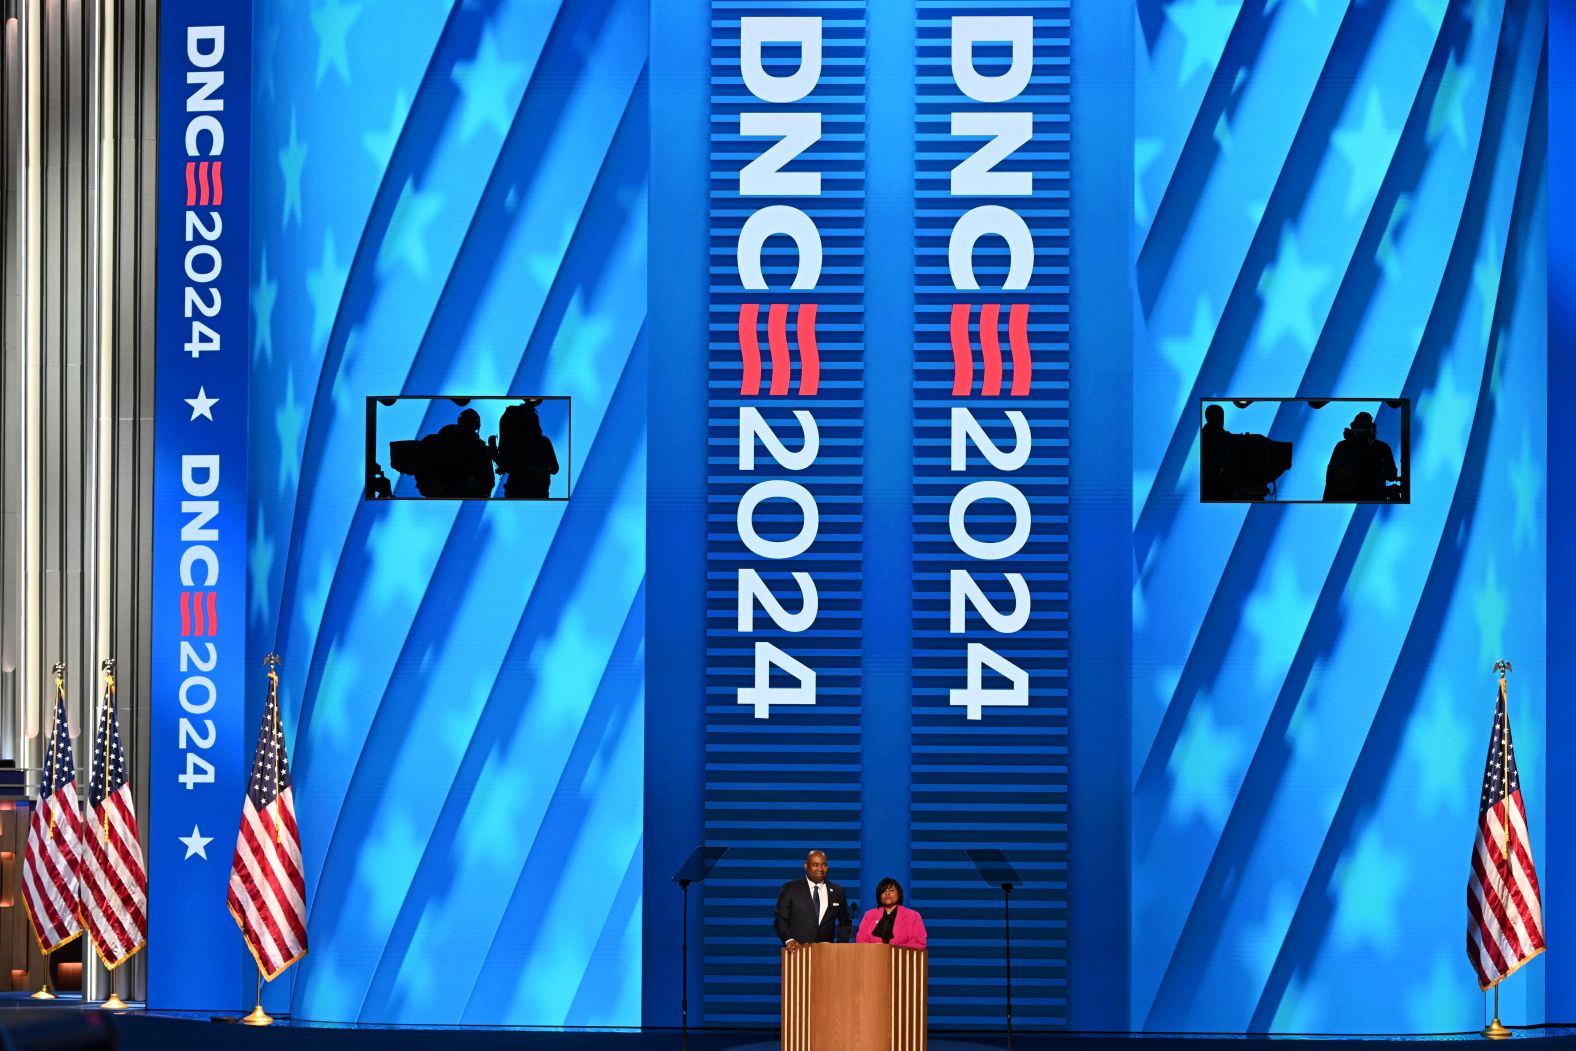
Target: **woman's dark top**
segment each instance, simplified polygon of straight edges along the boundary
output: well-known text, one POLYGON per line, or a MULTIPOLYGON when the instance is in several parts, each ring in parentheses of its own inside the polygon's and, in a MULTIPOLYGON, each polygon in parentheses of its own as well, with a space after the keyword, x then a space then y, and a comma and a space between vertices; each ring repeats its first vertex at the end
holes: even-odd
POLYGON ((885 911, 871 933, 883 942, 890 944, 893 938, 896 913, 896 908, 889 911, 885 911))

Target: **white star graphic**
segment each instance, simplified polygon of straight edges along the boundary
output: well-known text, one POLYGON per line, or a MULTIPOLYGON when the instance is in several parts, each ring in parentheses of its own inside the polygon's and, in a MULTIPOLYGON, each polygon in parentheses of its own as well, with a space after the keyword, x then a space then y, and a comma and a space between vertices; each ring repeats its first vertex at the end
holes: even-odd
POLYGON ((183 860, 188 859, 195 855, 207 861, 206 845, 212 841, 214 837, 206 837, 201 835, 199 827, 195 823, 191 836, 176 838, 187 847, 183 860))
POLYGON ((183 400, 192 407, 191 421, 201 417, 206 418, 212 421, 214 419, 211 412, 212 406, 216 404, 219 399, 206 396, 204 387, 200 387, 197 397, 183 400))

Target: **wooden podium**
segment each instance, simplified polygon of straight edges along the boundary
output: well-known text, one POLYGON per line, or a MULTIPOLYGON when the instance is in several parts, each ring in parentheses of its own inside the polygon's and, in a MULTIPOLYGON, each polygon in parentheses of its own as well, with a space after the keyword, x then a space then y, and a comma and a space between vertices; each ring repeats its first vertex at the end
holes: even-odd
POLYGON ((881 944, 821 943, 782 954, 782 1049, 786 1051, 922 1051, 926 1048, 927 991, 927 952, 881 944))

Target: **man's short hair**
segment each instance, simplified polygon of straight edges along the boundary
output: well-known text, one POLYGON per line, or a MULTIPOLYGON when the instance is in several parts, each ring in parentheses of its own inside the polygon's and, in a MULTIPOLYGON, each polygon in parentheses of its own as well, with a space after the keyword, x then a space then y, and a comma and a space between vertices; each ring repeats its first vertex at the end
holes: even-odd
POLYGON ((818 848, 813 848, 807 851, 806 858, 807 862, 812 856, 819 855, 824 859, 827 857, 826 852, 818 848))

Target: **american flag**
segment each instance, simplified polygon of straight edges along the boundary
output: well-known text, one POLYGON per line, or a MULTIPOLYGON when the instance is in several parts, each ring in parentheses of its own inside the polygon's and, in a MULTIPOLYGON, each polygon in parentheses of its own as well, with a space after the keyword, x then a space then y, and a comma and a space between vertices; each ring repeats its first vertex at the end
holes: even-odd
POLYGON ((270 981, 307 952, 306 917, 303 870, 286 750, 277 695, 277 674, 270 667, 267 700, 251 772, 229 884, 228 904, 265 979, 270 981))
POLYGON ((89 817, 82 868, 81 914, 93 943, 106 968, 113 970, 144 946, 146 935, 146 875, 134 803, 127 776, 126 763, 119 730, 113 674, 106 674, 104 696, 94 737, 89 787, 89 817))
POLYGON ((1477 837, 1473 852, 1467 896, 1468 913, 1467 950, 1482 989, 1488 989, 1545 949, 1540 890, 1534 866, 1508 719, 1505 679, 1501 678, 1493 731, 1486 764, 1477 837))
POLYGON ((78 916, 78 890, 81 838, 81 822, 76 790, 75 769, 65 708, 63 681, 57 669, 54 719, 41 782, 39 801, 30 822, 23 867, 23 897, 41 950, 47 954, 75 939, 81 932, 78 916))

